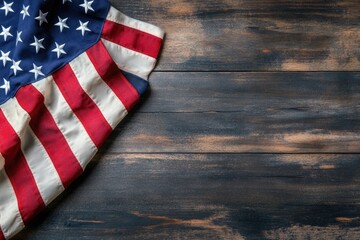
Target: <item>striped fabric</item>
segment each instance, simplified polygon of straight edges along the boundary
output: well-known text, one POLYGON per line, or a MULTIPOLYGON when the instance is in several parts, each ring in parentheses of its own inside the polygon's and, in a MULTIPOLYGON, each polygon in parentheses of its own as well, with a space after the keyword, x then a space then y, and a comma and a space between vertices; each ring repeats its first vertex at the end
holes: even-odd
POLYGON ((146 80, 153 69, 160 50, 164 33, 161 29, 149 24, 129 18, 115 9, 110 8, 102 33, 102 37, 97 43, 63 67, 44 79, 20 88, 16 95, 0 106, 0 180, 0 239, 9 239, 25 227, 31 218, 42 210, 70 185, 73 180, 81 174, 107 137, 136 103, 147 86, 146 80))

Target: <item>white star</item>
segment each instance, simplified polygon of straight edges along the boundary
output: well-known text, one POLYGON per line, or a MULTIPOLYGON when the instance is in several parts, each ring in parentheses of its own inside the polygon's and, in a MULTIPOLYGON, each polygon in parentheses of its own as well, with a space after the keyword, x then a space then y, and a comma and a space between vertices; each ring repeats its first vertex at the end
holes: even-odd
POLYGON ((0 88, 5 90, 5 94, 6 96, 10 88, 10 82, 8 81, 4 78, 3 79, 4 83, 1 87, 0 85, 0 88))
POLYGON ((26 16, 30 16, 29 11, 28 13, 29 5, 27 6, 23 5, 23 8, 21 12, 19 13, 23 15, 23 20, 24 20, 26 16))
POLYGON ((17 33, 16 42, 16 46, 19 42, 23 42, 21 38, 22 31, 18 32, 17 33))
POLYGON ((40 49, 45 49, 45 48, 42 43, 44 40, 44 38, 40 39, 37 39, 34 35, 34 42, 30 44, 30 45, 35 47, 36 49, 36 53, 38 53, 40 49))
POLYGON ((46 76, 41 72, 42 66, 38 66, 40 67, 36 66, 33 62, 33 69, 28 72, 34 73, 35 80, 36 79, 37 79, 39 75, 44 76, 46 76))
POLYGON ((4 27, 4 26, 0 26, 2 27, 2 32, 0 34, 2 36, 4 36, 4 41, 7 41, 7 37, 10 36, 12 37, 13 36, 10 32, 11 26, 7 28, 4 27))
POLYGON ((64 49, 65 44, 60 45, 56 42, 55 41, 56 47, 57 48, 55 48, 51 51, 57 53, 57 58, 60 58, 61 54, 68 54, 64 51, 63 47, 64 49))
POLYGON ((13 69, 14 75, 18 74, 17 73, 17 71, 23 71, 21 67, 20 69, 20 66, 19 66, 21 62, 21 60, 17 61, 12 60, 12 66, 9 68, 13 69))
POLYGON ((63 4, 64 4, 69 1, 70 2, 72 2, 72 0, 63 0, 63 4))
POLYGON ((94 10, 91 5, 93 5, 91 4, 95 1, 90 1, 84 0, 84 3, 79 5, 80 6, 84 8, 86 14, 88 11, 89 10, 94 11, 94 10))
POLYGON ((48 12, 44 13, 40 10, 39 11, 39 16, 35 18, 35 19, 39 21, 39 26, 43 25, 41 24, 45 22, 45 23, 49 23, 48 22, 46 18, 47 14, 48 16, 48 12))
POLYGON ((84 23, 79 20, 80 26, 75 30, 78 30, 82 32, 82 36, 84 36, 85 32, 86 31, 90 31, 91 33, 91 31, 87 26, 89 22, 90 21, 88 21, 84 23))
POLYGON ((0 50, 1 54, 0 60, 3 61, 3 66, 5 66, 7 61, 8 61, 12 62, 11 61, 10 57, 9 59, 10 51, 6 53, 5 54, 2 50, 1 52, 0 50))
POLYGON ((4 0, 3 4, 4 2, 4 6, 0 8, 0 9, 5 11, 5 15, 6 17, 9 12, 14 12, 14 11, 11 7, 13 4, 13 2, 8 4, 8 2, 7 4, 4 0))
POLYGON ((55 26, 59 26, 60 30, 60 32, 62 32, 64 28, 69 28, 69 27, 66 23, 66 22, 68 19, 69 18, 61 19, 59 16, 58 18, 59 22, 55 24, 55 26))

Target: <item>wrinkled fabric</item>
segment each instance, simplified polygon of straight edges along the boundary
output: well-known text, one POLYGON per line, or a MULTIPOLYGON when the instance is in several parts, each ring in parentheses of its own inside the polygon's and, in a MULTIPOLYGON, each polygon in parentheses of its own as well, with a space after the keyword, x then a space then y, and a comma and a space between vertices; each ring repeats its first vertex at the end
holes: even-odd
MULTIPOLYGON (((48 12, 47 23, 43 22, 41 25, 55 27, 59 33, 62 25, 64 33, 75 30, 80 36, 71 40, 82 46, 78 52, 57 42, 49 48, 50 44, 32 44, 34 35, 52 38, 52 31, 48 32, 46 28, 28 27, 26 35, 11 48, 7 41, 1 41, 7 33, 0 34, 0 51, 4 43, 8 48, 0 53, 0 70, 8 72, 3 77, 3 86, 0 78, 0 92, 10 95, 0 106, 0 240, 10 238, 20 231, 78 177, 82 174, 89 162, 101 147, 109 135, 134 106, 149 86, 148 77, 155 66, 162 44, 164 33, 160 28, 128 17, 112 7, 107 7, 108 2, 104 0, 91 1, 83 0, 48 0, 41 1, 40 8, 48 12), (58 16, 68 4, 73 10, 66 14, 74 14, 79 18, 87 17, 101 23, 101 28, 97 30, 90 27, 91 19, 86 26, 78 20, 70 24, 70 17, 64 13, 65 17, 58 16), (35 55, 35 63, 28 65, 21 63, 25 60, 11 59, 21 55, 24 59, 35 55), (24 84, 17 85, 17 76, 25 78, 24 84), (91 36, 99 31, 98 39, 92 43, 91 36), (27 50, 17 50, 20 43, 28 46, 27 50), (84 41, 78 41, 88 35, 91 39, 84 41), (5 51, 15 52, 5 58, 5 51), (36 55, 37 46, 40 54, 46 54, 42 57, 36 55), (57 66, 50 70, 46 66, 57 66), (102 11, 106 8, 104 19, 102 11), (59 8, 60 13, 52 9, 59 8), (52 63, 57 60, 61 63, 52 63), (99 18, 97 10, 101 13, 99 18)), ((13 8, 10 1, 0 4, 0 17, 21 12, 31 1, 21 1, 21 8, 13 8)), ((40 26, 40 21, 36 19, 39 14, 37 10, 29 11, 29 17, 36 20, 32 23, 40 26)))

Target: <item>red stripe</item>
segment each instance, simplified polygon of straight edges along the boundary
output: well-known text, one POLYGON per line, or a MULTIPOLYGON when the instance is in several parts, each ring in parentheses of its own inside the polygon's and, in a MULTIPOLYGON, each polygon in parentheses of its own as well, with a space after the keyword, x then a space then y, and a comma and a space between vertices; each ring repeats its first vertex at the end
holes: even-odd
POLYGON ((82 124, 95 145, 99 148, 109 134, 111 133, 112 129, 94 101, 88 96, 79 83, 73 71, 69 65, 65 65, 65 66, 53 74, 53 77, 62 94, 67 102, 74 113, 78 118, 82 124))
POLYGON ((107 20, 106 19, 103 29, 102 34, 102 38, 108 40, 124 47, 149 56, 155 58, 157 58, 161 48, 162 43, 162 39, 160 38, 145 32, 132 28, 107 20))
POLYGON ((107 51, 101 40, 90 49, 89 48, 86 52, 90 60, 98 73, 104 81, 112 90, 121 101, 125 107, 128 111, 136 104, 140 97, 137 91, 129 81, 125 77, 121 71, 111 57, 107 51))
POLYGON ((29 124, 36 135, 44 147, 53 163, 65 188, 77 177, 83 172, 83 171, 78 161, 72 152, 66 140, 62 134, 44 103, 44 97, 33 85, 28 85, 19 89, 16 98, 23 109, 30 115, 31 119, 29 124))
POLYGON ((28 222, 30 218, 40 211, 45 208, 45 205, 37 187, 35 180, 23 154, 21 148, 21 141, 17 134, 7 120, 3 112, 0 109, 0 135, 2 140, 0 146, 0 150, 5 160, 5 170, 13 187, 18 203, 20 213, 24 222, 28 222))
POLYGON ((5 240, 5 237, 1 229, 0 230, 0 240, 5 240))

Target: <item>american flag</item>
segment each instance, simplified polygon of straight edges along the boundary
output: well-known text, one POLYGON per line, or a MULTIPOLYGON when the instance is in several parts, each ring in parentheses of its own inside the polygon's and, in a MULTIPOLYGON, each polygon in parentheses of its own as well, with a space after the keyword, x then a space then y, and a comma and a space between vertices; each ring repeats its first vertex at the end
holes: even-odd
POLYGON ((147 78, 154 67, 162 44, 164 32, 156 26, 133 19, 123 14, 114 8, 105 0, 0 0, 0 239, 9 239, 25 227, 28 222, 68 187, 71 182, 82 173, 106 138, 139 99, 148 87, 147 78))

